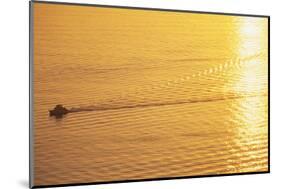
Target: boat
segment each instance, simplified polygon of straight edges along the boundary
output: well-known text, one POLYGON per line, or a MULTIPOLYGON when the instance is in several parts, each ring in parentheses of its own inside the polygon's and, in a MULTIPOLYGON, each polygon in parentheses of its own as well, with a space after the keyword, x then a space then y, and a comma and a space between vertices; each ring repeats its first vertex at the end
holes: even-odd
POLYGON ((61 104, 58 105, 57 104, 53 110, 49 110, 49 116, 56 116, 54 117, 59 118, 66 114, 70 112, 67 108, 63 107, 63 105, 59 105, 61 104))

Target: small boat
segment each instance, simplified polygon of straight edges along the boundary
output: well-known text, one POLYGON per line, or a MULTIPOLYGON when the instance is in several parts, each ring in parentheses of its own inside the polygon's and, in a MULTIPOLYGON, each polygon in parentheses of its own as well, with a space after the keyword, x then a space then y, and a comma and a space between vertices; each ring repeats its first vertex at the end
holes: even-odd
POLYGON ((70 112, 69 110, 61 105, 56 105, 54 109, 53 110, 49 110, 49 116, 56 116, 54 117, 59 118, 66 114, 70 112))

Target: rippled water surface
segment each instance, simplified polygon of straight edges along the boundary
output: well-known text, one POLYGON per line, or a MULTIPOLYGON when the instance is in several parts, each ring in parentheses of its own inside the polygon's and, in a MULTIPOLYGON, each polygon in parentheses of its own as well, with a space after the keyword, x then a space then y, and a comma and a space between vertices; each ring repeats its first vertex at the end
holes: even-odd
POLYGON ((35 3, 34 8, 34 128, 34 179, 35 185, 63 184, 167 177, 268 171, 268 88, 267 19, 244 17, 201 14, 151 11, 58 5, 35 3), (56 104, 62 104, 69 108, 75 108, 78 112, 70 113, 60 119, 49 117, 48 110, 53 108, 56 104))

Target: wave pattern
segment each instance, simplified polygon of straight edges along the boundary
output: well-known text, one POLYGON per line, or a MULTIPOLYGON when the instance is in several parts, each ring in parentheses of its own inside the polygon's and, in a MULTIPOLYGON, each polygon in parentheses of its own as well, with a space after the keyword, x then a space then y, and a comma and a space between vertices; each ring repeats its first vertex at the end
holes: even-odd
POLYGON ((110 10, 99 8, 75 7, 75 11, 71 6, 45 5, 36 5, 35 10, 34 31, 34 176, 35 185, 75 183, 185 176, 268 171, 268 69, 266 41, 267 35, 256 36, 246 32, 257 31, 265 26, 254 19, 226 16, 214 16, 199 14, 173 14, 144 11, 141 15, 133 11, 129 17, 124 10, 110 10), (61 119, 50 118, 47 111, 56 104, 63 104, 68 108, 72 108, 73 114, 68 114, 61 119), (244 31, 243 23, 254 28, 244 31))
MULTIPOLYGON (((132 93, 127 92, 127 98, 123 95, 113 98, 108 102, 71 109, 78 114, 68 115, 62 120, 47 119, 43 108, 36 118, 41 126, 36 128, 36 142, 36 161, 41 163, 34 169, 41 173, 37 178, 39 183, 72 183, 81 182, 104 181, 134 179, 157 177, 182 176, 261 171, 267 170, 267 119, 267 94, 265 88, 253 91, 238 93, 234 91, 225 91, 225 85, 231 85, 233 81, 221 86, 222 75, 227 75, 235 69, 245 69, 250 61, 263 57, 259 55, 241 60, 231 61, 196 73, 189 76, 180 77, 172 81, 166 81, 161 85, 155 85, 143 86, 143 90, 134 88, 132 93), (197 95, 184 95, 188 93, 188 83, 192 89, 196 81, 204 82, 213 79, 219 84, 205 88, 201 88, 197 95), (260 111, 259 119, 254 115, 260 111), (156 102, 161 92, 160 102, 156 102), (238 111, 239 118, 235 117, 238 111), (141 100, 135 100, 142 96, 141 100), (206 119, 202 119, 203 114, 206 119)), ((262 75, 258 75, 261 81, 266 78, 262 75)))

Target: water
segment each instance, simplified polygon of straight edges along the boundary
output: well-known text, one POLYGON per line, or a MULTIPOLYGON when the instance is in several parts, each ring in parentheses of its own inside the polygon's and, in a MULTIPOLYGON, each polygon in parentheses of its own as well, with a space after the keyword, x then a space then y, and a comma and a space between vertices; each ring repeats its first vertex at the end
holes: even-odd
POLYGON ((117 9, 58 5, 35 3, 34 8, 34 176, 35 185, 41 185, 94 182, 120 180, 199 175, 253 172, 268 171, 268 103, 267 20, 263 18, 254 18, 201 14, 117 9), (69 108, 74 108, 79 111, 68 114, 59 120, 49 116, 47 111, 57 104, 62 104, 69 108))

